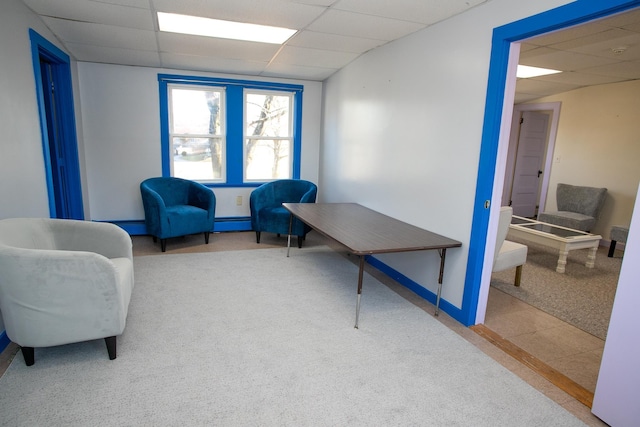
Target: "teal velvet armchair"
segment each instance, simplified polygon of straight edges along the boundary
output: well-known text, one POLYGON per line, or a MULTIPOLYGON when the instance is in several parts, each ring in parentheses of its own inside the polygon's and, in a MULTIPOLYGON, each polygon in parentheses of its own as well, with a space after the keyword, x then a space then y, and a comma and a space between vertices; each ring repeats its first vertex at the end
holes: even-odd
POLYGON ((162 252, 166 252, 166 242, 168 238, 200 233, 204 233, 206 245, 209 241, 209 236, 214 227, 216 198, 212 190, 199 183, 175 177, 155 177, 143 181, 140 186, 145 215, 145 222, 147 233, 154 237, 154 241, 160 238, 162 252))
MULTIPOLYGON (((260 244, 261 232, 268 232, 289 235, 290 213, 283 207, 281 203, 315 203, 317 194, 317 186, 310 181, 287 179, 269 182, 255 189, 250 196, 251 224, 253 229, 256 233, 256 241, 260 244)), ((292 227, 292 235, 298 236, 298 247, 302 247, 302 241, 311 228, 295 218, 292 227)))

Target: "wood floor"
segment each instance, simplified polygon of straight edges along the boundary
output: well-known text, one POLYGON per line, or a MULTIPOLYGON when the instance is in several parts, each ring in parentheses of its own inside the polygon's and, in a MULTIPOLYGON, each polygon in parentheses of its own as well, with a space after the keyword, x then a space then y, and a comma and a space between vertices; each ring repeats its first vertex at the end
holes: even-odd
MULTIPOLYGON (((467 328, 442 311, 436 319, 545 395, 562 406, 589 426, 607 426, 591 413, 590 407, 604 342, 599 340, 497 290, 491 289, 485 324, 467 328)), ((203 235, 168 240, 167 253, 213 252, 217 251, 273 248, 286 246, 286 237, 263 233, 260 244, 256 244, 254 232, 214 233, 209 244, 205 246, 203 235)), ((407 300, 433 316, 433 305, 367 264, 366 271, 407 300)), ((133 236, 134 256, 161 255, 159 244, 154 244, 148 236, 133 236)), ((340 247, 317 233, 310 232, 303 246, 328 245, 356 264, 358 257, 351 257, 340 247)), ((0 355, 0 376, 4 373, 14 357, 22 358, 13 342, 0 355)))

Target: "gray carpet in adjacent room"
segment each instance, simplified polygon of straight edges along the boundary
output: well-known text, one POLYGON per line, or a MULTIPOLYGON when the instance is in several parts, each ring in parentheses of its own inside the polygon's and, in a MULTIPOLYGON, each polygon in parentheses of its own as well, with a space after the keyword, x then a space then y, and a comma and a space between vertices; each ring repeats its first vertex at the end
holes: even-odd
POLYGON ((615 296, 621 263, 620 252, 613 258, 607 258, 607 248, 601 247, 597 252, 595 267, 591 269, 585 266, 588 250, 578 250, 569 252, 565 274, 556 273, 559 252, 531 242, 518 241, 528 246, 527 261, 523 268, 521 287, 513 287, 514 273, 515 269, 492 274, 491 285, 521 300, 601 339, 605 339, 615 296))
POLYGON ((125 332, 118 340, 118 359, 109 362, 103 340, 36 350, 36 364, 26 368, 20 353, 0 380, 0 412, 2 425, 131 426, 213 425, 222 426, 564 426, 584 425, 579 420, 433 318, 432 314, 417 308, 366 274, 359 329, 354 329, 357 267, 327 247, 294 249, 288 259, 284 249, 272 249, 191 254, 142 256, 135 258, 136 282, 125 332))

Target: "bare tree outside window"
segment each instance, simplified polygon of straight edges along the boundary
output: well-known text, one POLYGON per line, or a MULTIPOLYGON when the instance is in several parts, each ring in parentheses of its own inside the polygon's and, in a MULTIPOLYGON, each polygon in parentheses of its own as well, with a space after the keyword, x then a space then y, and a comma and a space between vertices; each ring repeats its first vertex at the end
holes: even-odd
POLYGON ((189 179, 204 181, 224 181, 224 149, 225 145, 224 124, 222 104, 224 93, 223 89, 211 88, 175 86, 170 88, 170 103, 171 109, 170 130, 173 154, 173 176, 189 179))
POLYGON ((246 137, 245 150, 245 177, 249 180, 267 180, 291 177, 291 168, 292 130, 291 116, 292 94, 288 94, 256 92, 246 94, 246 126, 245 133, 246 137))

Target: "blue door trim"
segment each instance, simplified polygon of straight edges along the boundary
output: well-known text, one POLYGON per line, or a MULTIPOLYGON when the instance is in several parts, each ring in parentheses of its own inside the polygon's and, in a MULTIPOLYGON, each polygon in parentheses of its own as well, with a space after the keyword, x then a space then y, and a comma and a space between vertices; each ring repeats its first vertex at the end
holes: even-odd
POLYGON ((31 28, 29 32, 36 90, 37 101, 39 112, 44 158, 46 182, 49 198, 49 209, 51 218, 61 218, 84 219, 84 215, 78 154, 76 129, 70 63, 69 56, 31 28), (45 103, 45 98, 41 68, 41 59, 45 59, 54 69, 52 77, 56 88, 56 102, 57 110, 64 113, 57 115, 60 138, 60 147, 66 170, 64 187, 66 191, 61 190, 65 195, 64 207, 56 206, 56 191, 53 175, 58 172, 54 170, 51 160, 50 144, 45 103))
POLYGON ((476 324, 476 314, 479 297, 490 210, 485 207, 485 200, 492 200, 493 180, 495 172, 502 114, 510 46, 514 42, 621 12, 640 6, 640 1, 609 0, 605 2, 601 0, 578 0, 578 1, 494 29, 493 35, 482 138, 469 253, 466 273, 462 312, 465 325, 476 324))

